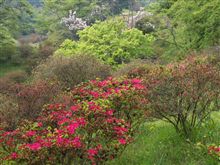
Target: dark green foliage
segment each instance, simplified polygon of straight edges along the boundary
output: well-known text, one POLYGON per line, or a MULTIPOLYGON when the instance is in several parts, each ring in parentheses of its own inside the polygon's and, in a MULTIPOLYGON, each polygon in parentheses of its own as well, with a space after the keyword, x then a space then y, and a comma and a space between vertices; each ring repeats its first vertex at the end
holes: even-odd
POLYGON ((27 22, 23 21, 25 20, 29 17, 30 17, 31 13, 32 13, 30 4, 25 0, 16 1, 14 0, 0 0, 0 51, 0 63, 7 62, 11 60, 14 62, 17 61, 17 56, 19 56, 17 45, 15 38, 24 30, 27 30, 28 26, 29 26, 27 22))
POLYGON ((144 34, 151 33, 155 32, 159 30, 160 27, 161 29, 161 20, 160 20, 161 18, 157 16, 151 15, 152 16, 147 16, 138 21, 137 22, 135 26, 138 29, 142 31, 143 31, 144 34))
POLYGON ((220 13, 220 0, 205 1, 201 0, 196 1, 190 0, 191 1, 179 0, 161 0, 151 5, 151 10, 154 14, 160 16, 161 24, 161 28, 156 31, 157 40, 161 43, 157 46, 163 48, 162 59, 166 59, 169 61, 175 59, 181 59, 187 54, 192 51, 199 51, 205 48, 216 46, 220 44, 220 33, 219 29, 220 25, 219 17, 220 13))

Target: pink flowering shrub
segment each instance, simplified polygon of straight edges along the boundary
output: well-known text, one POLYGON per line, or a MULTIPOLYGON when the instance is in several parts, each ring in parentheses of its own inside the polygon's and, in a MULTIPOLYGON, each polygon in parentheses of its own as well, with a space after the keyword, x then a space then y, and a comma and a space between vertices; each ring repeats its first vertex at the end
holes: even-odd
POLYGON ((211 112, 219 110, 220 86, 220 72, 218 68, 208 62, 206 57, 189 57, 180 63, 168 65, 164 67, 157 68, 153 70, 146 75, 146 83, 150 92, 147 93, 147 97, 150 103, 149 109, 151 110, 151 114, 156 118, 165 120, 173 125, 178 133, 185 135, 186 137, 190 137, 195 129, 201 127, 202 123, 209 119, 211 112))
POLYGON ((141 80, 137 79, 119 80, 110 78, 101 82, 97 80, 82 84, 78 86, 71 91, 72 98, 70 103, 60 103, 47 105, 35 122, 24 121, 23 125, 13 131, 8 132, 4 131, 0 131, 0 148, 4 148, 4 152, 0 153, 0 157, 3 161, 8 160, 16 161, 17 163, 38 164, 73 164, 89 164, 87 163, 97 164, 117 157, 124 149, 128 144, 132 142, 134 135, 144 116, 144 106, 147 101, 141 97, 146 90, 142 84, 141 80))
POLYGON ((39 116, 44 105, 48 103, 53 101, 53 96, 58 94, 62 92, 61 91, 59 84, 56 82, 37 81, 39 82, 20 84, 21 83, 11 84, 10 88, 5 91, 4 94, 0 95, 0 127, 4 128, 6 130, 14 130, 19 125, 22 120, 34 120, 39 116))

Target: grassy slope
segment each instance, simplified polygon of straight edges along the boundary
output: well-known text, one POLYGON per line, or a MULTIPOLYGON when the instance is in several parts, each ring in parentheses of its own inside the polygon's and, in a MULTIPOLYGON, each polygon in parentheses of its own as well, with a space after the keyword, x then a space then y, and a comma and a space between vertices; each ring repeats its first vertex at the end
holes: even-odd
POLYGON ((141 128, 141 135, 137 138, 135 143, 130 145, 124 152, 121 157, 109 163, 111 165, 216 165, 220 164, 208 155, 206 150, 199 143, 214 144, 220 144, 220 126, 217 125, 220 123, 220 114, 215 113, 213 116, 215 117, 216 124, 209 123, 202 129, 197 133, 197 138, 194 139, 194 142, 190 142, 190 141, 178 136, 172 126, 166 123, 160 121, 147 124, 141 128))

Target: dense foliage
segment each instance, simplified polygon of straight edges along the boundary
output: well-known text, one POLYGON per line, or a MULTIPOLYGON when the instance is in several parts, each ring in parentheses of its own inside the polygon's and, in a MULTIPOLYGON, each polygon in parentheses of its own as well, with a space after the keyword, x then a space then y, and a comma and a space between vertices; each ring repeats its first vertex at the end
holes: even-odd
POLYGON ((170 65, 166 68, 158 68, 153 71, 147 77, 147 84, 150 88, 149 97, 148 97, 152 111, 152 115, 158 118, 164 119, 172 124, 178 132, 180 132, 187 136, 191 135, 192 131, 197 127, 200 127, 206 118, 207 119, 212 111, 219 110, 220 84, 220 74, 219 70, 215 67, 204 61, 208 60, 202 59, 198 59, 191 57, 178 64, 170 65))
POLYGON ((219 124, 220 94, 220 0, 78 0, 0 0, 0 164, 62 164, 66 165, 77 164, 162 164, 166 165, 175 164, 181 165, 190 164, 218 164, 220 157, 220 128, 219 124))
POLYGON ((171 60, 176 57, 173 55, 179 53, 179 57, 184 55, 193 50, 197 51, 211 46, 215 46, 219 45, 220 32, 219 31, 220 24, 219 23, 220 7, 219 9, 220 3, 218 0, 208 1, 201 1, 203 0, 189 2, 184 0, 160 0, 151 5, 151 10, 155 15, 161 17, 161 23, 160 26, 164 27, 159 29, 156 32, 158 41, 159 39, 160 43, 158 44, 164 48, 163 58, 171 60))
POLYGON ((34 81, 44 80, 46 79, 49 81, 54 81, 54 80, 58 81, 63 88, 71 88, 79 83, 98 78, 103 79, 107 78, 111 73, 111 68, 107 65, 103 64, 101 61, 96 58, 92 56, 86 55, 74 55, 76 56, 66 57, 59 57, 53 56, 44 61, 35 68, 33 72, 33 77, 34 81))
POLYGON ((17 54, 17 46, 15 40, 16 37, 21 33, 25 31, 30 31, 31 27, 29 23, 24 21, 29 19, 32 12, 30 4, 25 0, 18 1, 12 0, 8 1, 2 0, 0 0, 0 39, 1 37, 0 44, 0 63, 6 62, 11 60, 12 56, 17 54))
POLYGON ((38 81, 38 82, 30 84, 15 84, 13 83, 9 84, 9 85, 8 89, 3 89, 5 90, 0 92, 2 92, 0 104, 1 109, 0 113, 1 115, 0 119, 1 123, 0 122, 0 127, 3 128, 7 130, 12 130, 16 128, 23 120, 29 120, 33 121, 34 120, 38 117, 41 112, 41 110, 45 104, 53 100, 53 96, 59 92, 60 88, 57 84, 53 82, 49 83, 45 81, 38 81))
POLYGON ((51 104, 46 107, 35 123, 26 122, 20 127, 14 131, 8 132, 1 131, 1 146, 5 151, 1 155, 1 159, 5 160, 13 160, 18 163, 25 162, 29 164, 43 163, 44 164, 55 164, 59 163, 64 164, 92 162, 94 165, 114 158, 121 153, 127 144, 131 143, 133 139, 133 136, 137 129, 143 116, 143 111, 141 101, 140 93, 144 88, 139 79, 123 80, 118 80, 110 78, 103 81, 90 81, 89 83, 83 84, 73 89, 70 104, 61 103, 51 104))
POLYGON ((102 22, 97 23, 92 26, 85 29, 79 32, 79 37, 80 37, 79 41, 66 40, 56 52, 55 54, 68 56, 76 54, 83 53, 93 55, 107 63, 112 65, 124 63, 128 61, 133 58, 150 58, 153 54, 151 46, 154 39, 152 35, 143 35, 142 32, 136 29, 128 29, 125 24, 122 20, 116 19, 118 20, 109 20, 102 22))

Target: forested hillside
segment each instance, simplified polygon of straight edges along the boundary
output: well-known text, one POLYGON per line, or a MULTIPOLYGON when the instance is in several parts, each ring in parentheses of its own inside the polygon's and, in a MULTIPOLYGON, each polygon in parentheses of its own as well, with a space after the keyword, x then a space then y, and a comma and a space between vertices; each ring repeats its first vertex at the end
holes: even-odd
POLYGON ((5 165, 11 164, 26 165, 75 165, 99 164, 126 165, 218 165, 220 161, 220 28, 220 0, 67 0, 0 0, 0 164, 5 165))

